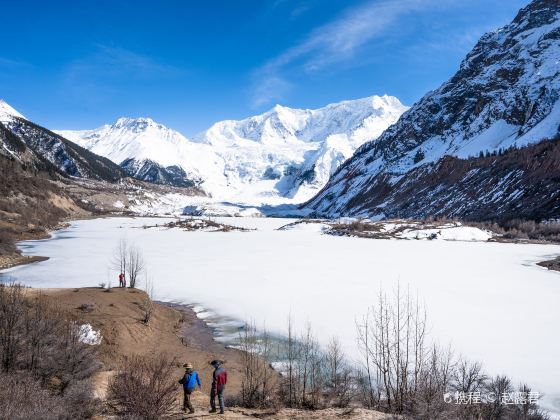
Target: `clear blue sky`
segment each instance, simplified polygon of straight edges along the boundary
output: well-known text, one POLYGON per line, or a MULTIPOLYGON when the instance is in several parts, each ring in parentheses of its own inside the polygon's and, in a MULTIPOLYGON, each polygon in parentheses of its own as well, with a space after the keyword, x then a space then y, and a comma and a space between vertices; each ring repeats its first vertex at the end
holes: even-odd
POLYGON ((189 136, 222 119, 237 119, 265 111, 277 103, 293 107, 316 107, 341 100, 387 93, 410 105, 454 73, 462 59, 482 34, 508 23, 529 0, 260 0, 171 0, 149 1, 140 0, 6 1, 2 8, 3 41, 0 50, 0 96, 30 119, 52 129, 77 129, 94 128, 122 116, 149 116, 189 136))

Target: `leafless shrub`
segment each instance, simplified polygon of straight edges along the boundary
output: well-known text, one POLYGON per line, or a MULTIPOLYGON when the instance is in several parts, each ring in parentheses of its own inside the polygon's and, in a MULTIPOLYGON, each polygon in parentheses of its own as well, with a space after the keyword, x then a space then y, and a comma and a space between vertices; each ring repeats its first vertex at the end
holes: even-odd
POLYGON ((2 369, 7 372, 15 370, 18 354, 21 354, 23 345, 21 338, 21 333, 24 326, 24 317, 26 313, 24 290, 21 285, 14 284, 8 285, 4 284, 0 284, 0 347, 2 354, 2 369))
POLYGON ((62 390, 74 382, 89 378, 100 369, 101 365, 96 358, 96 347, 82 343, 80 333, 75 323, 71 323, 57 333, 57 340, 56 344, 57 350, 44 359, 41 369, 46 375, 59 377, 62 390))
POLYGON ((240 333, 239 340, 239 346, 242 351, 243 373, 241 386, 240 401, 241 405, 250 408, 257 408, 270 407, 276 405, 274 388, 276 378, 269 366, 271 347, 270 337, 266 331, 261 334, 257 334, 257 329, 253 323, 249 323, 240 333))
POLYGON ((425 313, 416 301, 408 293, 404 295, 398 286, 395 295, 394 304, 384 293, 380 292, 377 303, 357 326, 360 349, 364 356, 369 388, 377 390, 376 395, 372 395, 371 399, 379 402, 387 410, 399 413, 404 411, 409 395, 417 384, 426 360, 426 346, 425 341, 426 319, 425 313))
POLYGON ((140 304, 140 308, 142 312, 142 321, 144 324, 148 324, 152 316, 154 308, 153 298, 154 294, 154 288, 153 281, 149 278, 147 274, 146 275, 145 284, 145 288, 146 296, 140 304))
POLYGON ((451 418, 464 419, 484 418, 495 419, 545 419, 546 415, 539 411, 535 404, 504 405, 499 398, 503 393, 512 392, 511 381, 505 377, 488 378, 484 373, 480 363, 454 358, 451 348, 445 350, 433 344, 427 345, 425 311, 409 293, 404 293, 397 287, 394 298, 390 299, 383 293, 379 294, 376 304, 357 326, 364 367, 358 381, 359 397, 368 407, 417 419, 447 419, 451 418), (498 396, 495 401, 481 401, 471 404, 459 404, 445 401, 444 395, 482 395, 484 390, 498 396))
POLYGON ((509 220, 474 222, 469 222, 467 224, 490 230, 500 235, 505 239, 516 240, 525 240, 544 241, 557 243, 560 242, 560 220, 544 220, 539 222, 534 220, 516 219, 509 219, 509 220))
POLYGON ((285 370, 280 387, 279 394, 282 402, 289 407, 296 407, 312 409, 320 408, 327 403, 323 397, 325 392, 327 379, 326 358, 309 325, 299 337, 295 336, 290 318, 288 325, 288 339, 285 345, 284 352, 286 356, 285 370))
POLYGON ((0 419, 29 419, 33 418, 44 419, 85 419, 90 418, 100 411, 100 402, 92 396, 92 385, 87 382, 77 382, 62 393, 51 392, 42 386, 41 382, 35 378, 29 371, 9 374, 0 373, 0 381, 2 385, 0 389, 0 419))
POLYGON ((65 416, 65 408, 61 403, 61 398, 54 396, 46 389, 42 388, 40 382, 28 373, 10 374, 0 373, 0 382, 3 384, 0 387, 0 418, 5 419, 58 418, 70 418, 65 416))
POLYGON ((77 309, 85 313, 89 313, 93 311, 94 309, 94 308, 93 304, 83 303, 77 307, 77 309))
POLYGON ((101 411, 101 403, 98 399, 94 397, 93 390, 93 386, 88 379, 73 383, 67 388, 63 395, 65 414, 70 419, 84 419, 91 418, 101 411))
POLYGON ((447 410, 447 404, 444 400, 443 396, 450 391, 455 367, 455 363, 453 359, 453 354, 450 348, 446 349, 433 345, 428 354, 426 362, 423 368, 418 376, 418 380, 414 387, 411 397, 413 398, 412 403, 408 404, 409 411, 419 418, 428 419, 436 419, 447 410))
POLYGON ((95 357, 95 348, 81 342, 76 323, 69 320, 67 314, 54 307, 44 296, 28 297, 25 288, 16 284, 0 285, 0 354, 2 362, 0 396, 0 418, 87 418, 98 409, 91 392, 91 385, 87 381, 100 367, 95 357), (22 414, 14 416, 2 415, 12 410, 22 414), (6 383, 11 384, 5 390, 6 383))
POLYGON ((176 362, 164 354, 154 358, 148 358, 137 356, 132 356, 123 360, 118 372, 109 383, 109 397, 114 403, 120 413, 127 415, 136 416, 147 420, 158 419, 172 413, 175 402, 176 384, 173 375, 174 366, 176 362))
POLYGON ((343 408, 349 405, 354 395, 354 382, 353 371, 349 366, 338 339, 332 338, 326 350, 326 367, 327 371, 326 392, 326 397, 332 406, 343 408))

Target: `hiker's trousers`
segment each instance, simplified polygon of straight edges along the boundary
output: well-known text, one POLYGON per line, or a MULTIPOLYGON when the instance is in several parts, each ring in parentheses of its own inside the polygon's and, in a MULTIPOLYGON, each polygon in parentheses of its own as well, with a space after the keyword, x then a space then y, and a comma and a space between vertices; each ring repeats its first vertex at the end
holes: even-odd
POLYGON ((221 412, 225 410, 224 398, 224 394, 225 388, 223 385, 222 387, 218 387, 217 391, 217 393, 215 388, 213 386, 212 388, 210 396, 210 402, 211 408, 212 410, 216 410, 216 402, 215 400, 217 395, 221 412))
POLYGON ((193 390, 190 390, 184 389, 184 394, 183 409, 186 410, 188 409, 190 412, 194 412, 194 410, 191 402, 190 399, 192 391, 193 390))

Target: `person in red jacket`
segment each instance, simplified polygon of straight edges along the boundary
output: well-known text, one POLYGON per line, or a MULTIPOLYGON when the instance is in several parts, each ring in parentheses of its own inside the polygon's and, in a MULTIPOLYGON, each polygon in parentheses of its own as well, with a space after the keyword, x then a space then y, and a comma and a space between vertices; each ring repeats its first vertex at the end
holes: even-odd
POLYGON ((223 414, 225 409, 224 399, 224 395, 225 387, 227 383, 227 372, 221 365, 225 362, 218 360, 213 360, 209 362, 214 368, 212 385, 211 389, 210 398, 210 402, 211 408, 210 413, 216 413, 216 396, 218 397, 220 408, 220 414, 223 414))

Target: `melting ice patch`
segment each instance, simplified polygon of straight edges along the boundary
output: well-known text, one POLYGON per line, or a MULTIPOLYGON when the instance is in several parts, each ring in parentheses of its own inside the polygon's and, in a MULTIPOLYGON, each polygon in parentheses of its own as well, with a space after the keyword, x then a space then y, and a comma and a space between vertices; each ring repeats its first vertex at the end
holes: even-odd
POLYGON ((94 330, 90 324, 82 324, 77 326, 78 338, 79 336, 79 341, 85 344, 92 345, 97 345, 101 344, 102 338, 101 332, 94 330))

